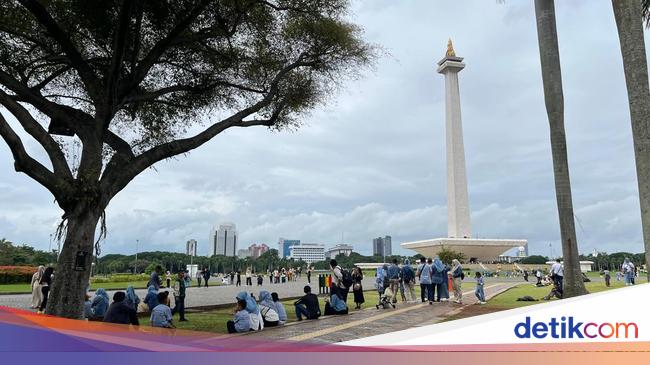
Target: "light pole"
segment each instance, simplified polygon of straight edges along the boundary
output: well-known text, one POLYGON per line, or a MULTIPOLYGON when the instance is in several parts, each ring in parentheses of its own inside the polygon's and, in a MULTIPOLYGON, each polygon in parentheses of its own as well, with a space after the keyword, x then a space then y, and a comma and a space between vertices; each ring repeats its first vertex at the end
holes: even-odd
POLYGON ((52 250, 52 234, 49 234, 49 251, 51 254, 52 250))
POLYGON ((134 271, 134 275, 137 275, 137 267, 138 261, 137 263, 138 257, 138 250, 139 240, 136 240, 136 249, 135 256, 134 271))

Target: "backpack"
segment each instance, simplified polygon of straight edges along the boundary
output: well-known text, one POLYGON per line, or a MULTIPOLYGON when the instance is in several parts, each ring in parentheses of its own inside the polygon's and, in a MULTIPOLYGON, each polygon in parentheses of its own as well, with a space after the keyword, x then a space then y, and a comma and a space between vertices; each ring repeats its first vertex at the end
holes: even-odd
POLYGON ((464 280, 465 276, 464 272, 462 271, 461 270, 461 275, 460 276, 461 280, 464 280))
POLYGON ((402 273, 404 282, 409 283, 415 281, 415 276, 413 270, 410 266, 406 266, 402 269, 402 273))
POLYGON ((339 270, 340 268, 342 278, 341 279, 341 283, 346 287, 344 288, 348 289, 352 286, 353 282, 352 276, 350 272, 350 271, 343 269, 339 267, 339 270))

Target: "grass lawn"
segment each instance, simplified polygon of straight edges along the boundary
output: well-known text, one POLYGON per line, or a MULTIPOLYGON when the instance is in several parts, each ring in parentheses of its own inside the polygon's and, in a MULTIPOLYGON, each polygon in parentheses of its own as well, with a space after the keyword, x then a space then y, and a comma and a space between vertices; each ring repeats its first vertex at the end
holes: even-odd
MULTIPOLYGON (((146 288, 147 281, 141 281, 137 282, 130 283, 126 282, 114 282, 91 284, 91 289, 94 290, 98 288, 102 288, 110 290, 119 289, 125 289, 129 285, 133 285, 137 289, 142 288, 146 288)), ((0 293, 31 293, 31 289, 30 284, 4 284, 0 286, 0 293)))
MULTIPOLYGON (((521 307, 540 303, 545 301, 529 302, 517 301, 517 298, 525 296, 530 296, 536 299, 540 299, 547 295, 552 290, 550 286, 536 288, 533 284, 522 284, 503 293, 488 301, 488 303, 483 307, 501 310, 521 307)), ((590 293, 594 293, 607 290, 624 287, 625 285, 623 281, 617 281, 613 279, 610 287, 606 287, 604 282, 593 282, 585 283, 586 288, 590 293)), ((646 281, 645 279, 637 278, 637 283, 646 281)))

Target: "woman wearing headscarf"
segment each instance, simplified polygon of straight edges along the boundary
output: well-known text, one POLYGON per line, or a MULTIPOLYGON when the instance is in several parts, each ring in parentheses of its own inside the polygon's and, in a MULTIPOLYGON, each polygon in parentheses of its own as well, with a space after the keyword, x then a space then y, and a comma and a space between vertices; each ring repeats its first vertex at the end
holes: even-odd
POLYGON ((147 304, 149 312, 150 312, 159 304, 158 299, 158 291, 154 285, 149 285, 147 295, 145 296, 144 303, 147 304))
POLYGON ((454 303, 462 304, 462 291, 461 287, 462 281, 464 274, 462 270, 462 267, 458 259, 452 259, 452 268, 451 273, 453 286, 454 298, 454 303))
POLYGON ((34 309, 39 307, 41 303, 42 299, 42 293, 40 283, 39 283, 44 271, 45 271, 45 267, 41 265, 38 267, 37 271, 33 274, 31 282, 32 294, 32 301, 31 308, 34 309))
POLYGON ((140 299, 135 292, 135 291, 132 285, 129 285, 126 290, 126 296, 125 303, 130 307, 137 311, 139 303, 140 303, 140 299))
POLYGON ((444 265, 438 256, 435 257, 432 263, 432 276, 431 280, 434 288, 432 293, 437 295, 436 301, 440 303, 442 287, 443 283, 446 278, 444 275, 444 265))
POLYGON ((92 320, 103 320, 104 317, 109 306, 109 297, 104 288, 98 288, 95 293, 91 306, 93 314, 92 320))
POLYGON ((631 262, 629 258, 626 257, 622 266, 622 270, 624 275, 625 283, 626 286, 630 285, 634 285, 635 268, 633 263, 631 262))
POLYGON ((279 320, 279 324, 282 325, 286 323, 287 321, 287 314, 285 309, 283 303, 279 301, 279 297, 277 293, 275 292, 274 291, 271 295, 273 301, 275 306, 275 309, 278 314, 279 320))
POLYGON ((54 267, 47 267, 44 271, 39 282, 40 286, 41 286, 42 298, 38 313, 44 313, 45 307, 46 309, 49 293, 50 287, 52 283, 54 272, 54 267))
POLYGON ((266 290, 262 290, 259 294, 259 307, 260 311, 263 321, 265 327, 273 327, 278 326, 279 322, 279 315, 276 309, 276 305, 273 301, 271 294, 266 290))
POLYGON ((258 306, 254 298, 251 297, 249 293, 242 291, 236 297, 237 300, 242 300, 246 302, 245 310, 250 314, 251 330, 256 331, 262 330, 264 327, 264 323, 258 306))
POLYGON ((365 301, 362 284, 363 276, 362 272, 359 267, 354 266, 352 273, 352 280, 353 284, 352 286, 354 297, 354 301, 356 305, 355 309, 361 309, 361 306, 365 301))

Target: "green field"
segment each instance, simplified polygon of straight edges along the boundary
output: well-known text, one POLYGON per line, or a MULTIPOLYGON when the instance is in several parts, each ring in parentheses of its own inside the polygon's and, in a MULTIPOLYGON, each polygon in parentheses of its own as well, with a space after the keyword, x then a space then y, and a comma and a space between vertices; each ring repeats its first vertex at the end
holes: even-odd
MULTIPOLYGON (((102 288, 110 290, 119 289, 126 289, 129 285, 133 285, 137 289, 142 288, 146 288, 147 281, 140 281, 131 283, 125 282, 114 282, 91 284, 91 290, 94 290, 98 288, 102 288)), ((30 284, 4 284, 0 286, 0 293, 13 293, 17 294, 24 293, 31 293, 31 289, 30 284)))

